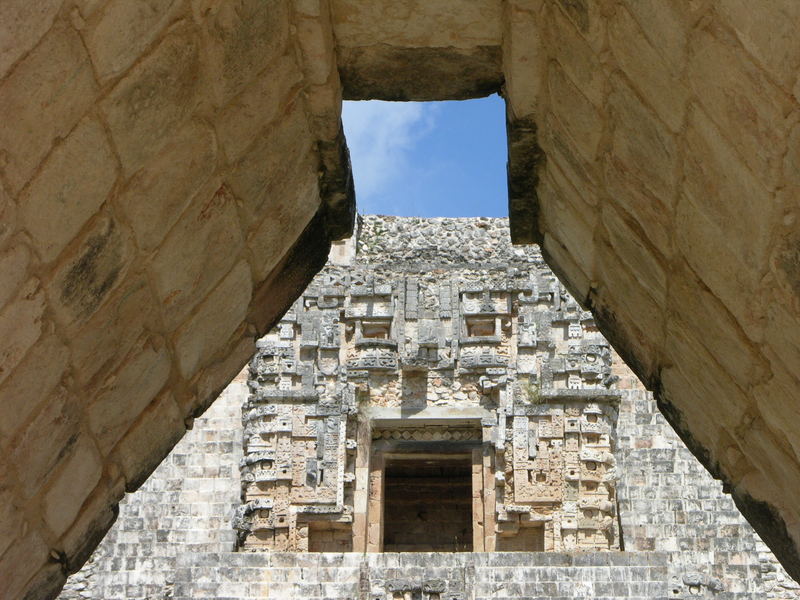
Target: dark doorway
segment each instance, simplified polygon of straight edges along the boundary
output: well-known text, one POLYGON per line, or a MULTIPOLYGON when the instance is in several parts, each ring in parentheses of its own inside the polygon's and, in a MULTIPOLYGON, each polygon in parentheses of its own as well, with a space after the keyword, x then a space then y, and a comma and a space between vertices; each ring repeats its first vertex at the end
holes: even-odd
POLYGON ((384 552, 468 552, 473 550, 472 507, 472 469, 469 457, 441 459, 400 459, 387 462, 384 477, 385 486, 384 523, 384 552))

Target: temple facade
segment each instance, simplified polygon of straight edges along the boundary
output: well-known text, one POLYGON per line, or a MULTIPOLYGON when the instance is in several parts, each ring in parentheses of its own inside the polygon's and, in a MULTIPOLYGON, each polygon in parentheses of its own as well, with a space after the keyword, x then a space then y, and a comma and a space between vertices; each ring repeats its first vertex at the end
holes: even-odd
POLYGON ((335 245, 328 263, 274 329, 260 341, 254 359, 137 494, 123 504, 119 521, 88 565, 68 582, 63 599, 158 598, 287 598, 383 600, 476 600, 484 598, 690 598, 798 600, 800 593, 721 488, 697 462, 659 414, 653 400, 596 329, 593 317, 572 298, 544 262, 536 246, 511 247, 504 219, 419 219, 364 217, 353 239, 335 245))
MULTIPOLYGON (((243 503, 235 519, 243 548, 289 551, 538 551, 611 550, 620 548, 616 488, 615 434, 620 394, 614 387, 612 350, 596 329, 592 316, 571 298, 533 247, 516 251, 503 266, 491 250, 473 260, 397 261, 392 252, 370 252, 369 243, 379 237, 383 222, 367 220, 359 254, 349 243, 296 302, 274 331, 261 340, 251 367, 251 392, 244 413, 243 503)), ((467 241, 488 248, 503 230, 501 222, 475 221, 467 241)))

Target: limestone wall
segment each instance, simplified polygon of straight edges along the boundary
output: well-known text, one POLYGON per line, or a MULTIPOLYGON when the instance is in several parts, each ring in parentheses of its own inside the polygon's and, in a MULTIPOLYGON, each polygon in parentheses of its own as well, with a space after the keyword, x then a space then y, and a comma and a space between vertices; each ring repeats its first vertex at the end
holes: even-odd
POLYGON ((242 455, 241 408, 248 394, 247 372, 243 371, 224 391, 207 412, 195 421, 193 426, 136 493, 127 497, 120 505, 117 522, 81 570, 70 578, 60 596, 62 600, 101 599, 174 598, 178 561, 183 557, 199 553, 230 552, 236 545, 236 535, 231 525, 232 516, 240 501, 239 465, 242 455))
POLYGON ((592 309, 602 330, 650 389, 656 391, 662 409, 706 467, 726 479, 740 507, 798 577, 800 570, 797 548, 800 543, 800 455, 798 383, 800 359, 800 283, 798 263, 800 88, 800 46, 795 31, 800 5, 792 0, 753 3, 736 0, 705 2, 545 0, 508 2, 512 16, 504 42, 509 123, 512 223, 518 238, 541 241, 545 255, 576 297, 592 309))
POLYGON ((0 452, 8 458, 0 469, 0 587, 5 597, 44 598, 81 564, 113 520, 113 505, 137 487, 182 436, 185 420, 203 411, 253 352, 253 339, 273 323, 326 258, 329 240, 348 232, 353 192, 339 118, 339 87, 332 55, 311 55, 325 33, 313 27, 321 17, 305 14, 285 0, 208 2, 46 1, 11 0, 0 9, 0 327, 0 452))

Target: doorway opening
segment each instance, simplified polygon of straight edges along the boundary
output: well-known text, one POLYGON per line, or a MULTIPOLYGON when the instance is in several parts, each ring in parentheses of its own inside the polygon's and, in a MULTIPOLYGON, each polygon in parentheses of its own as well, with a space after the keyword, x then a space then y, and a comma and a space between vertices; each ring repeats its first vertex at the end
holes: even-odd
POLYGON ((473 548, 472 464, 469 454, 451 458, 418 458, 387 461, 384 476, 385 487, 384 522, 384 552, 471 552, 473 548))

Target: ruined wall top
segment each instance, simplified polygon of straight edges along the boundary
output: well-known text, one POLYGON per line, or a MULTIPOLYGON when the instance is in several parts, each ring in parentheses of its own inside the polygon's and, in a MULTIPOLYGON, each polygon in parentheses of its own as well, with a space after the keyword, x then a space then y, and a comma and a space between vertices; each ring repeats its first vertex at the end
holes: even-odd
POLYGON ((406 270, 435 266, 440 267, 474 265, 479 264, 483 266, 520 264, 541 267, 545 264, 538 246, 511 246, 508 218, 427 218, 368 215, 359 218, 357 229, 357 250, 359 263, 406 270))

